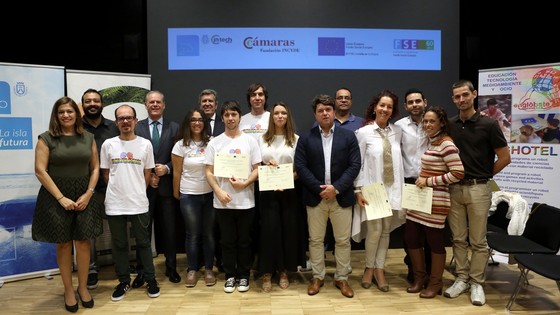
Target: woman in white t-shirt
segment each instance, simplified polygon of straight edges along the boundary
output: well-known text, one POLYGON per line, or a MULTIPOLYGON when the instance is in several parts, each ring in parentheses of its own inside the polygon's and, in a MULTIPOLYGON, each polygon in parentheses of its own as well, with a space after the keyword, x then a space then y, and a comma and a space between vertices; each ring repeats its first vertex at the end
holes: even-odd
POLYGON ((204 163, 207 145, 210 139, 208 132, 208 119, 201 109, 197 108, 188 112, 184 119, 180 130, 179 139, 175 144, 172 150, 173 178, 173 191, 175 198, 180 199, 180 208, 185 224, 185 247, 188 259, 186 287, 194 287, 198 280, 199 263, 203 261, 205 269, 204 275, 205 285, 210 286, 215 284, 216 280, 213 270, 215 245, 214 232, 215 211, 212 205, 213 199, 213 192, 206 179, 204 163), (203 259, 198 258, 202 252, 203 259))
MULTIPOLYGON (((263 276, 262 290, 269 293, 272 289, 271 277, 278 272, 278 284, 281 289, 286 289, 289 285, 288 272, 295 272, 299 266, 305 264, 305 257, 306 245, 303 207, 298 193, 295 188, 260 191, 260 228, 259 269, 263 276)), ((283 164, 293 164, 296 146, 299 136, 296 134, 291 112, 286 104, 278 101, 272 108, 268 124, 269 128, 258 140, 263 164, 273 168, 283 164)), ((294 181, 297 175, 294 170, 294 181)))

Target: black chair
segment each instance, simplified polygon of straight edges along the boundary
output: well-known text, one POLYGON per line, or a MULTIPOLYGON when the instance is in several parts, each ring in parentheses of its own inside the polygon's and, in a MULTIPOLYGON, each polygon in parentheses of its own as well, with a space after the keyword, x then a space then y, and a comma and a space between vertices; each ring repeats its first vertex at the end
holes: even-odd
MULTIPOLYGON (((511 220, 507 216, 509 209, 509 203, 505 201, 501 201, 501 202, 497 204, 496 209, 488 218, 487 223, 487 233, 497 233, 508 234, 508 226, 511 220)), ((489 257, 491 261, 487 265, 494 266, 499 265, 499 262, 496 262, 493 257, 493 252, 492 248, 489 248, 489 257)))
POLYGON ((538 254, 556 254, 560 248, 560 209, 546 204, 534 203, 522 235, 510 235, 502 233, 487 233, 488 246, 492 249, 502 253, 511 254, 538 254))
POLYGON ((508 226, 510 222, 510 218, 507 218, 507 214, 509 210, 509 203, 506 201, 502 201, 497 204, 496 209, 488 218, 487 223, 487 231, 490 233, 501 233, 508 234, 508 226))
MULTIPOLYGON (((491 233, 487 234, 488 246, 492 249, 503 253, 514 254, 514 258, 519 257, 524 258, 521 254, 525 254, 534 255, 538 254, 556 256, 560 249, 560 209, 546 204, 538 203, 534 203, 522 235, 511 235, 500 233, 491 233)), ((521 263, 520 267, 522 275, 520 281, 524 281, 528 284, 526 276, 527 271, 524 271, 521 263)), ((516 297, 512 297, 505 308, 510 307, 516 297)), ((522 285, 518 282, 518 286, 522 285)))
POLYGON ((521 273, 516 286, 505 308, 509 311, 515 301, 522 286, 527 283, 527 274, 532 271, 546 278, 556 281, 559 291, 560 289, 560 255, 540 254, 518 254, 513 256, 517 262, 520 269, 521 273))

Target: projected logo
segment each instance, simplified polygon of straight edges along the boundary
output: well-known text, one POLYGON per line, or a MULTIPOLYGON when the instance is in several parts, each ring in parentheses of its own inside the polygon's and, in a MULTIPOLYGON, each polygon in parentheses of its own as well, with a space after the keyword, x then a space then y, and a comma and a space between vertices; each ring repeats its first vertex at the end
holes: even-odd
POLYGON ((0 114, 11 114, 11 106, 10 91, 10 87, 8 83, 4 81, 0 81, 0 114))
POLYGON ((318 37, 318 56, 345 56, 345 38, 333 37, 318 37))
POLYGON ((199 37, 196 35, 177 35, 177 56, 199 56, 199 37))
POLYGON ((409 50, 434 50, 434 40, 430 40, 408 39, 395 39, 394 42, 394 49, 409 50))

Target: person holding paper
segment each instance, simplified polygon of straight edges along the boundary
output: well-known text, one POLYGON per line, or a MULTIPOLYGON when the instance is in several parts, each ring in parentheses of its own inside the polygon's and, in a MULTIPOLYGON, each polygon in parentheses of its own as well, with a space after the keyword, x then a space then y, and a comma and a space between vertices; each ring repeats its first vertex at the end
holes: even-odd
MULTIPOLYGON (((305 241, 302 211, 300 197, 294 188, 271 191, 260 191, 260 217, 261 221, 260 230, 259 270, 262 275, 262 290, 269 293, 272 288, 271 279, 275 272, 279 272, 279 288, 286 289, 289 285, 288 271, 293 272, 297 271, 297 266, 305 264, 305 241)), ((272 106, 268 130, 258 140, 264 165, 273 168, 283 164, 293 164, 294 160, 295 150, 299 137, 295 132, 295 127, 290 109, 284 102, 278 102, 272 106)), ((294 172, 294 178, 298 175, 294 172)))
POLYGON ((415 183, 418 188, 429 187, 433 188, 431 213, 427 213, 409 209, 407 210, 405 228, 405 241, 408 247, 408 253, 411 259, 414 276, 414 281, 411 286, 407 288, 407 293, 419 293, 420 298, 432 298, 442 293, 443 284, 442 279, 446 258, 446 253, 444 241, 444 231, 445 221, 450 209, 450 195, 448 185, 458 182, 464 177, 464 168, 458 153, 458 149, 449 135, 449 124, 446 112, 440 107, 431 107, 424 113, 422 125, 429 139, 429 146, 421 158, 422 166, 419 177, 415 183), (426 265, 423 246, 425 240, 431 249, 431 266, 426 265), (431 268, 427 286, 425 286, 427 279, 426 271, 427 267, 431 268))
POLYGON ((352 131, 334 126, 334 100, 329 95, 317 95, 312 102, 312 106, 318 126, 313 128, 298 140, 294 161, 298 176, 303 186, 303 201, 306 206, 308 221, 310 262, 312 267, 313 277, 307 291, 308 295, 316 295, 324 284, 325 271, 324 241, 327 224, 327 219, 331 220, 334 236, 336 241, 335 246, 336 271, 334 275, 335 285, 345 297, 352 298, 354 293, 347 280, 349 271, 351 246, 350 242, 352 215, 352 207, 355 203, 355 198, 352 187, 353 182, 360 170, 360 152, 355 134, 352 131))
POLYGON ((249 281, 252 258, 251 229, 255 211, 255 202, 254 185, 258 175, 258 167, 262 161, 258 143, 255 138, 243 132, 239 128, 241 109, 238 101, 225 101, 221 109, 221 116, 225 125, 225 132, 209 141, 204 162, 206 166, 206 179, 214 192, 213 205, 218 223, 221 231, 221 242, 223 265, 226 281, 224 285, 224 292, 229 293, 235 292, 236 287, 239 292, 245 292, 249 290, 249 281), (217 154, 236 156, 246 156, 247 164, 241 167, 245 168, 246 178, 240 178, 233 176, 219 177, 214 174, 221 166, 221 160, 217 159, 217 154))
POLYGON ((403 185, 403 166, 401 148, 401 144, 403 133, 401 128, 389 121, 399 116, 398 103, 398 96, 390 90, 384 90, 373 97, 366 111, 366 125, 356 131, 362 159, 362 168, 355 181, 357 204, 354 210, 352 236, 355 242, 359 242, 365 238, 365 268, 361 283, 364 288, 370 288, 374 278, 379 290, 386 292, 390 289, 384 277, 384 266, 389 244, 390 232, 405 222, 404 215, 401 209, 401 200, 403 185), (383 183, 388 197, 388 201, 392 210, 392 215, 374 219, 368 219, 366 213, 365 206, 380 200, 366 200, 361 190, 362 186, 375 183, 383 183))
POLYGON ((212 205, 213 199, 212 189, 206 180, 204 163, 207 145, 210 139, 208 128, 210 127, 209 120, 202 109, 196 108, 188 112, 184 119, 180 128, 180 138, 175 144, 172 150, 173 178, 173 196, 179 200, 179 205, 185 226, 185 248, 188 260, 187 269, 186 287, 194 287, 198 280, 198 272, 200 265, 204 264, 204 280, 207 287, 216 284, 216 278, 213 271, 215 242, 214 235, 215 212, 212 205))

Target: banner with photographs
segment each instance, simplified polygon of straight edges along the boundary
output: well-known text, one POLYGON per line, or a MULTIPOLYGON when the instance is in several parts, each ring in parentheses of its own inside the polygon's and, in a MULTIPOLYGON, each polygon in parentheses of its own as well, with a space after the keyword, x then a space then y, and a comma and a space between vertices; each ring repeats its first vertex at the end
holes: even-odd
POLYGON ((560 185, 557 174, 560 169, 560 131, 559 127, 560 115, 560 64, 546 64, 539 65, 479 70, 478 105, 480 110, 498 121, 508 141, 512 158, 512 163, 494 177, 501 190, 508 192, 518 192, 531 205, 535 202, 544 203, 559 206, 558 202, 553 193, 559 191, 560 185))

